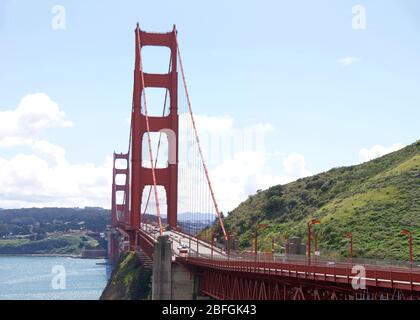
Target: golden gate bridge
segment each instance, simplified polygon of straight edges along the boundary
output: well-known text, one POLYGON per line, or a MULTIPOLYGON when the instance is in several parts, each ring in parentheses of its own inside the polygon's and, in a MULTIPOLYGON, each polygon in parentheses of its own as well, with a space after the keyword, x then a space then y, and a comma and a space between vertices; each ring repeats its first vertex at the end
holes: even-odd
POLYGON ((218 299, 283 300, 420 299, 420 269, 412 267, 384 266, 370 263, 356 264, 356 260, 344 262, 328 263, 322 259, 300 256, 253 253, 240 253, 231 249, 230 237, 225 228, 210 178, 199 136, 199 132, 189 96, 184 67, 175 26, 171 32, 163 33, 144 32, 137 24, 135 31, 135 55, 134 82, 128 152, 114 154, 112 193, 112 226, 109 243, 109 259, 114 260, 124 251, 134 251, 153 264, 153 297, 157 299, 173 299, 189 297, 175 289, 177 281, 189 281, 177 275, 181 272, 189 274, 194 281, 191 298, 202 295, 218 299), (144 73, 142 50, 146 46, 165 47, 170 49, 167 74, 144 73), (158 116, 151 114, 147 98, 148 88, 161 88, 165 90, 162 114, 158 116), (219 241, 210 233, 206 239, 190 227, 196 225, 202 226, 215 222, 218 227, 219 241), (188 213, 188 221, 178 219, 178 212, 188 213), (355 266, 362 268, 364 274, 355 274, 355 266))

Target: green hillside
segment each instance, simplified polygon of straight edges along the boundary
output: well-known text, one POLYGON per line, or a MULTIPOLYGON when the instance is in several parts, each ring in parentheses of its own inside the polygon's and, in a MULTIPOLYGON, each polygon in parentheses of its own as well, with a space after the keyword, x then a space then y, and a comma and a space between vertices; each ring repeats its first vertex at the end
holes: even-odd
POLYGON ((151 283, 152 271, 150 267, 144 266, 135 252, 129 252, 122 255, 119 261, 114 269, 106 287, 101 295, 100 300, 145 300, 149 298, 151 291, 151 283))
POLYGON ((416 232, 414 239, 414 252, 416 260, 420 260, 420 140, 404 149, 360 165, 338 168, 284 185, 275 186, 251 196, 228 215, 225 221, 226 229, 239 235, 240 248, 252 248, 255 224, 261 223, 269 225, 261 231, 260 249, 268 251, 271 247, 270 237, 274 236, 276 243, 281 244, 285 236, 301 235, 306 242, 306 223, 312 218, 319 218, 322 224, 314 226, 319 236, 319 249, 328 255, 348 255, 348 240, 344 236, 345 232, 352 232, 354 240, 354 255, 358 257, 389 259, 408 260, 408 239, 400 234, 401 229, 405 228, 416 232))

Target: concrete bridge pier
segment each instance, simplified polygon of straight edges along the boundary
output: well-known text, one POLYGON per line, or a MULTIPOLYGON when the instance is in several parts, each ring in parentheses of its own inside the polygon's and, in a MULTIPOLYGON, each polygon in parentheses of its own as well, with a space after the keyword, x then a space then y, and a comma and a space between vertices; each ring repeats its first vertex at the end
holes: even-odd
POLYGON ((191 274, 191 273, 181 265, 172 260, 172 245, 168 235, 159 236, 154 250, 152 284, 152 300, 191 300, 199 298, 199 292, 200 276, 191 274))
POLYGON ((172 276, 171 272, 172 252, 171 243, 168 236, 159 236, 156 244, 154 249, 152 283, 152 300, 171 300, 171 286, 172 276))

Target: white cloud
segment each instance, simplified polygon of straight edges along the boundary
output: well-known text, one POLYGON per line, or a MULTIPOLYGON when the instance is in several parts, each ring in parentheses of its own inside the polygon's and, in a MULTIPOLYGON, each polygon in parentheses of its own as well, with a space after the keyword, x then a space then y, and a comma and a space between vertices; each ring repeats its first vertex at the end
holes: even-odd
POLYGON ((15 110, 0 111, 0 148, 25 147, 25 152, 18 153, 7 159, 0 156, 0 207, 5 208, 57 206, 63 207, 90 206, 97 205, 109 207, 112 166, 112 160, 109 156, 101 166, 88 163, 76 164, 67 162, 65 148, 55 145, 40 137, 45 129, 57 127, 71 127, 72 123, 54 101, 53 101, 44 93, 26 95, 15 110))
POLYGON ((307 176, 311 174, 306 168, 306 162, 303 155, 302 155, 298 153, 293 153, 286 157, 283 161, 283 165, 285 172, 286 176, 297 179, 303 177, 307 176))
POLYGON ((38 93, 34 94, 28 94, 23 98, 15 110, 0 111, 0 145, 10 147, 16 145, 27 144, 27 139, 32 138, 44 130, 49 128, 60 127, 70 127, 74 124, 68 120, 66 114, 61 110, 59 108, 56 102, 52 101, 50 97, 43 93, 38 93))
MULTIPOLYGON (((227 132, 233 128, 234 119, 229 116, 218 117, 214 116, 202 115, 194 115, 194 119, 196 124, 197 129, 198 129, 200 134, 205 132, 209 132, 215 134, 221 134, 227 132)), ((190 121, 190 114, 181 114, 181 121, 183 121, 182 117, 188 117, 188 121, 190 121)))
POLYGON ((393 152, 397 151, 401 149, 405 146, 401 143, 395 143, 389 147, 385 147, 381 145, 376 145, 369 149, 365 148, 361 149, 359 152, 359 158, 360 162, 366 162, 382 156, 387 154, 393 152))
MULTIPOLYGON (((259 123, 243 128, 235 127, 234 119, 228 116, 220 117, 204 115, 195 115, 195 122, 199 130, 200 140, 215 195, 220 209, 226 213, 234 208, 251 194, 255 193, 259 189, 264 189, 274 185, 286 183, 310 174, 306 167, 305 161, 302 155, 295 153, 284 159, 283 167, 280 159, 278 168, 274 169, 274 173, 267 167, 272 154, 267 152, 264 143, 265 135, 275 129, 269 123, 259 123)), ((190 118, 188 114, 181 114, 179 139, 183 142, 179 147, 179 173, 178 212, 215 212, 210 198, 210 193, 200 161, 197 149, 193 147, 193 137, 190 118)), ((148 213, 156 213, 153 196, 148 208, 148 213)), ((163 208, 164 198, 160 202, 161 209, 163 208)), ((156 142, 153 147, 155 154, 156 142)))
MULTIPOLYGON (((0 156, 0 207, 8 208, 12 207, 75 206, 110 206, 112 167, 112 158, 108 156, 101 166, 90 163, 70 163, 66 158, 65 148, 53 144, 41 137, 44 129, 56 127, 66 127, 72 124, 59 108, 57 104, 44 94, 26 96, 15 111, 4 111, 0 113, 0 147, 24 147, 27 153, 20 153, 7 159, 0 156)), ((270 124, 260 123, 244 128, 234 127, 234 121, 230 116, 218 117, 203 115, 195 115, 196 124, 200 131, 200 138, 208 166, 216 197, 220 207, 225 212, 234 209, 238 204, 259 189, 264 189, 273 185, 286 183, 310 174, 307 169, 304 156, 294 152, 283 159, 278 160, 279 166, 272 170, 267 166, 271 156, 264 147, 264 135, 274 130, 270 124)), ((189 178, 199 177, 203 182, 203 170, 195 167, 190 163, 184 162, 180 166, 179 212, 189 211, 187 190, 189 186, 182 182, 182 171, 189 170, 189 178)), ((180 139, 184 142, 188 134, 185 124, 190 121, 187 114, 180 114, 180 139)), ((194 153, 198 150, 182 150, 180 145, 180 160, 189 151, 192 158, 197 157, 194 153)), ((153 198, 148 208, 154 208, 153 198)), ((202 188, 208 192, 208 187, 205 183, 202 188)), ((160 208, 165 211, 164 199, 160 208)), ((156 145, 156 137, 153 140, 156 145)))
MULTIPOLYGON (((274 177, 265 171, 268 155, 265 150, 264 141, 266 133, 273 131, 273 127, 267 123, 259 123, 243 128, 234 127, 234 118, 227 116, 211 116, 197 113, 194 117, 196 126, 199 132, 200 142, 209 171, 215 194, 221 209, 225 212, 232 209, 249 195, 255 193, 257 189, 264 188, 278 183, 290 181, 290 177, 274 177)), ((179 116, 179 138, 182 142, 179 146, 179 175, 178 208, 179 212, 205 212, 210 209, 213 213, 210 201, 206 200, 207 208, 202 205, 200 197, 204 194, 211 195, 208 187, 197 150, 190 115, 182 112, 179 116), (194 188, 190 187, 194 183, 194 188)), ((158 135, 152 135, 152 148, 154 158, 156 153, 158 135)), ((148 208, 148 213, 156 213, 154 198, 151 197, 148 208)), ((159 159, 167 159, 167 150, 161 146, 159 159)), ((164 197, 159 190, 161 212, 164 212, 164 197)), ((149 161, 145 160, 142 165, 149 165, 149 161)), ((149 193, 147 188, 143 198, 149 193)), ((145 153, 147 148, 143 148, 145 153)))
MULTIPOLYGON (((265 135, 275 130, 269 123, 259 123, 243 128, 235 128, 234 121, 231 117, 211 117, 204 115, 195 115, 197 126, 200 130, 200 138, 207 164, 209 167, 211 180, 213 184, 215 195, 221 210, 225 213, 233 209, 250 195, 255 193, 259 189, 264 189, 277 184, 283 184, 311 174, 307 169, 304 157, 298 153, 293 153, 284 159, 277 168, 272 169, 267 166, 271 156, 265 147, 265 135)), ((180 212, 184 211, 188 200, 188 187, 181 184, 179 192, 180 212)), ((204 180, 204 173, 198 169, 194 169, 194 162, 190 162, 188 168, 190 175, 199 181, 204 180)), ((181 128, 185 128, 185 124, 189 121, 187 115, 181 115, 181 128)), ((185 164, 180 163, 180 172, 185 169, 185 164)), ((187 132, 181 132, 179 136, 184 137, 187 132)), ((180 145, 180 155, 185 154, 180 145)), ((197 156, 191 154, 189 159, 193 159, 197 156)), ((201 187, 208 192, 207 187, 201 187)))
POLYGON ((9 159, 0 158, 0 207, 4 208, 17 207, 36 207, 53 206, 68 207, 99 206, 109 207, 112 165, 111 158, 107 158, 104 164, 99 166, 87 163, 83 164, 69 164, 64 157, 64 150, 59 147, 43 143, 37 146, 41 148, 40 155, 34 154, 18 154, 9 159))
POLYGON ((274 185, 288 183, 303 177, 311 175, 311 173, 306 167, 306 163, 303 155, 297 153, 293 153, 283 159, 283 165, 278 167, 275 173, 267 171, 268 154, 264 152, 249 151, 236 154, 234 158, 226 161, 217 166, 211 173, 212 181, 214 181, 215 191, 221 207, 225 212, 233 209, 250 195, 255 193, 259 189, 266 189, 274 185))
POLYGON ((12 136, 13 137, 8 137, 0 138, 0 147, 5 148, 15 147, 20 146, 30 146, 33 142, 33 140, 28 138, 12 136))
MULTIPOLYGON (((199 133, 200 143, 205 155, 208 166, 218 165, 222 162, 230 160, 234 158, 236 154, 243 152, 256 151, 265 151, 265 135, 274 130, 270 123, 259 123, 242 128, 238 128, 234 126, 234 119, 229 116, 218 117, 203 115, 196 115, 194 116, 197 129, 199 133)), ((187 141, 187 145, 192 146, 195 140, 192 129, 190 116, 187 114, 180 114, 180 131, 179 136, 180 141, 187 141)), ((181 149, 185 146, 180 145, 181 153, 188 151, 181 149)))
POLYGON ((353 64, 361 61, 361 59, 357 57, 349 56, 345 57, 344 57, 338 60, 339 63, 344 66, 349 66, 353 64))
POLYGON ((65 150, 62 148, 56 145, 52 144, 47 141, 43 140, 38 140, 40 141, 35 141, 32 146, 32 151, 33 149, 34 153, 39 155, 49 162, 51 164, 61 164, 66 162, 65 157, 65 150))

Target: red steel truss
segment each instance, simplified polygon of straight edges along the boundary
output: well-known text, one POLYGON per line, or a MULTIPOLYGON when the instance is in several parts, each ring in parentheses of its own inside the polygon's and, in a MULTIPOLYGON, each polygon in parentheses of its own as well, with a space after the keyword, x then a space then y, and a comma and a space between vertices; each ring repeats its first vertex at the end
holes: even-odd
POLYGON ((366 282, 366 289, 353 289, 352 282, 355 276, 350 265, 337 266, 331 267, 319 264, 308 264, 295 262, 279 263, 281 262, 259 261, 255 262, 252 258, 242 257, 237 260, 224 260, 196 257, 180 257, 176 259, 184 265, 188 265, 203 276, 202 292, 216 299, 229 300, 247 299, 252 300, 331 300, 378 299, 393 300, 397 299, 420 300, 420 273, 409 270, 393 268, 385 268, 377 266, 365 266, 366 272, 365 278, 366 282))
POLYGON ((330 282, 326 284, 319 281, 270 276, 257 276, 251 273, 228 272, 219 270, 203 269, 203 276, 202 293, 219 300, 420 300, 420 292, 387 288, 369 287, 365 290, 355 290, 350 286, 339 283, 330 282))

